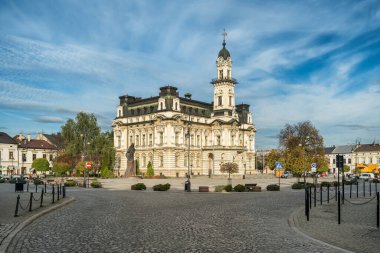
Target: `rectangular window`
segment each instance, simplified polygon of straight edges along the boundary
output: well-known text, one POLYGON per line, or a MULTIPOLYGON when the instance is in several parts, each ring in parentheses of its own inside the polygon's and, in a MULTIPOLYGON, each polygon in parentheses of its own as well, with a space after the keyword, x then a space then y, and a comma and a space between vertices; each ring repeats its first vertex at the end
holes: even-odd
POLYGON ((231 137, 231 145, 234 146, 235 144, 235 137, 233 134, 231 137))
POLYGON ((133 136, 131 134, 129 140, 129 145, 128 146, 132 144, 133 142, 133 136))
POLYGON ((164 133, 160 132, 160 143, 162 146, 163 142, 163 134, 164 133))
POLYGON ((142 137, 142 146, 145 146, 146 142, 145 138, 146 138, 145 134, 143 134, 142 137))
POLYGON ((51 153, 49 156, 49 161, 53 161, 53 155, 51 153))
POLYGON ((346 163, 351 164, 351 158, 348 158, 348 162, 346 163))
POLYGON ((36 158, 36 154, 33 154, 32 157, 33 162, 36 158))
POLYGON ((136 141, 135 145, 138 146, 139 146, 139 135, 136 135, 136 141))
POLYGON ((221 137, 219 136, 217 136, 217 144, 218 146, 221 145, 221 137))
POLYGON ((223 70, 219 70, 219 78, 222 79, 223 77, 223 70))
POLYGON ((27 160, 27 158, 26 153, 23 153, 22 156, 22 162, 26 162, 27 160))
POLYGON ((43 158, 46 159, 46 154, 43 154, 43 158))
POLYGON ((149 134, 149 144, 151 147, 153 143, 153 139, 152 134, 149 134))
POLYGON ((208 138, 209 137, 205 136, 205 146, 209 145, 208 144, 208 138))
POLYGON ((222 106, 222 96, 218 96, 218 106, 222 106))
POLYGON ((199 148, 200 144, 200 135, 197 135, 197 139, 196 143, 197 142, 196 144, 199 148))
POLYGON ((336 162, 336 160, 334 158, 332 164, 335 164, 336 162))
POLYGON ((10 160, 14 160, 14 158, 13 151, 10 151, 9 154, 9 158, 10 160))
POLYGON ((230 78, 231 78, 231 74, 230 70, 227 70, 227 77, 230 78))
POLYGON ((175 145, 178 145, 179 143, 178 144, 179 140, 179 134, 177 131, 175 134, 175 145))
POLYGON ((232 96, 229 96, 229 106, 232 106, 232 96))

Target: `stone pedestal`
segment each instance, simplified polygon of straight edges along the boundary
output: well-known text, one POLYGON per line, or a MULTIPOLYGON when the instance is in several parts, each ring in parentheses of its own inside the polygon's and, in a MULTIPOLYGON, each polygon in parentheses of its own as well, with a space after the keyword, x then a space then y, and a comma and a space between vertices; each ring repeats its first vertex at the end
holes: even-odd
POLYGON ((125 177, 129 177, 136 176, 136 166, 134 161, 128 161, 127 164, 127 168, 125 173, 125 177))

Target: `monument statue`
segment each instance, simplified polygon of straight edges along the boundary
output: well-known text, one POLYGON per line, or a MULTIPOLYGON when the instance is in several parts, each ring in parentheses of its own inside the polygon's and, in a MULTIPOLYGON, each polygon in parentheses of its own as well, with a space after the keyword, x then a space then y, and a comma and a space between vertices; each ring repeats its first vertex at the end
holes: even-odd
POLYGON ((136 176, 136 167, 134 157, 135 150, 134 145, 134 143, 132 143, 129 147, 126 153, 127 162, 127 166, 125 174, 125 177, 134 176, 136 176))

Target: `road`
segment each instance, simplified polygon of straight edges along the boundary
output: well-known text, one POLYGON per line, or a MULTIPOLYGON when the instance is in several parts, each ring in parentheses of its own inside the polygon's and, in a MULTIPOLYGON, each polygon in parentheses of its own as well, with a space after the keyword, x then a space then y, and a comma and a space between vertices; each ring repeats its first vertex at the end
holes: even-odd
POLYGON ((303 205, 303 191, 293 191, 288 188, 278 192, 242 193, 187 193, 180 191, 158 192, 147 191, 143 192, 122 190, 92 189, 86 189, 75 188, 67 191, 68 195, 76 197, 76 201, 55 211, 37 219, 31 224, 16 235, 7 252, 181 252, 324 252, 342 252, 337 249, 328 246, 308 239, 295 232, 288 224, 288 218, 292 212, 303 205))

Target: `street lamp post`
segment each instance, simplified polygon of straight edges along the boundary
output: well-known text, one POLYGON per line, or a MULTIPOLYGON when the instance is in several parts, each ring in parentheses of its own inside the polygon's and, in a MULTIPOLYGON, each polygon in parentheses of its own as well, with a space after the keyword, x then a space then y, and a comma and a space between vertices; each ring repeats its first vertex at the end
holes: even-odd
MULTIPOLYGON (((187 126, 187 131, 186 136, 188 140, 188 159, 187 163, 188 169, 187 176, 187 180, 185 183, 185 189, 187 192, 191 192, 190 172, 190 140, 190 112, 189 110, 187 126)), ((191 95, 190 93, 186 93, 184 98, 191 99, 191 95)))

